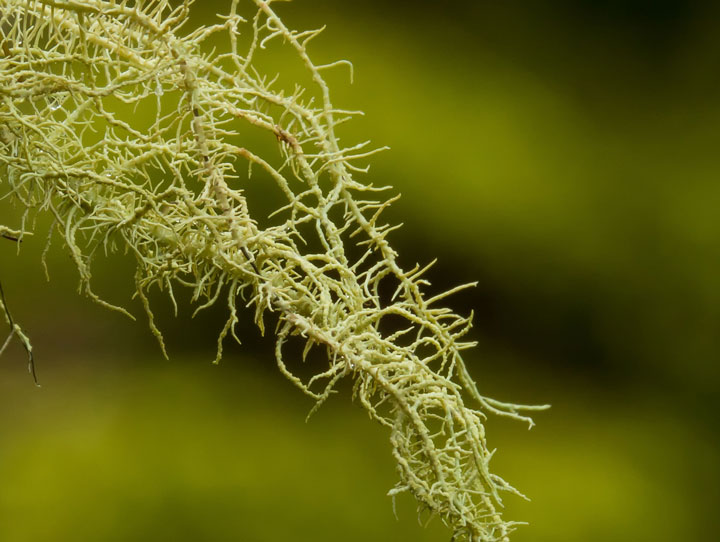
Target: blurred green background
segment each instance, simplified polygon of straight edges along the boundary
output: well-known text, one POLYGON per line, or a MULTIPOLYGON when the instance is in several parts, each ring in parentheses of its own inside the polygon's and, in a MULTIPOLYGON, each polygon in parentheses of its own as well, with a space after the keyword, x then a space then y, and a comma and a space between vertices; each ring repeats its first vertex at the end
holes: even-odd
MULTIPOLYGON (((440 257, 431 277, 434 289, 479 279, 478 289, 450 301, 461 312, 475 311, 478 346, 466 358, 483 394, 505 400, 553 404, 531 432, 513 422, 490 419, 488 431, 495 470, 533 500, 507 499, 506 518, 528 521, 512 539, 517 542, 565 542, 709 540, 720 527, 720 444, 717 424, 720 347, 720 162, 718 130, 720 123, 720 8, 708 2, 646 0, 510 2, 415 2, 298 0, 277 9, 296 28, 329 27, 310 50, 319 63, 345 57, 355 63, 355 84, 349 86, 346 71, 328 72, 336 105, 367 113, 344 132, 349 140, 369 139, 393 149, 374 158, 370 178, 376 185, 392 184, 403 196, 388 215, 405 226, 393 239, 406 267, 440 257)), ((241 327, 244 345, 232 349, 220 366, 210 366, 222 311, 190 319, 187 309, 175 320, 166 309, 159 324, 168 334, 171 361, 163 360, 143 321, 132 323, 76 295, 75 268, 58 247, 50 254, 51 283, 45 282, 39 262, 42 241, 27 241, 18 256, 12 242, 0 243, 0 275, 15 316, 33 337, 42 389, 33 387, 18 344, 0 360, 0 541, 168 540, 207 541, 345 540, 350 541, 447 540, 450 536, 437 519, 420 528, 411 498, 398 498, 396 521, 386 492, 396 481, 387 434, 344 394, 333 399, 305 424, 311 403, 275 371, 271 342, 246 322, 241 327)), ((97 265, 97 289, 112 301, 130 303, 129 263, 114 257, 97 265)), ((225 9, 226 1, 197 1, 198 23, 225 9)))

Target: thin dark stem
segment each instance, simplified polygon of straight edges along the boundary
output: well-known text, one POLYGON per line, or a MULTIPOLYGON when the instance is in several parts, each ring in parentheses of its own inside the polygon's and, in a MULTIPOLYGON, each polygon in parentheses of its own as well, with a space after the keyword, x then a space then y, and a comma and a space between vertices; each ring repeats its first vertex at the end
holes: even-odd
MULTIPOLYGON (((11 330, 8 340, 14 335, 18 335, 18 329, 15 324, 7 303, 1 281, 0 282, 0 303, 4 309, 7 320, 11 330)), ((28 360, 28 368, 31 375, 36 386, 39 386, 39 384, 36 372, 33 353, 26 338, 21 337, 21 342, 27 354, 28 360)))

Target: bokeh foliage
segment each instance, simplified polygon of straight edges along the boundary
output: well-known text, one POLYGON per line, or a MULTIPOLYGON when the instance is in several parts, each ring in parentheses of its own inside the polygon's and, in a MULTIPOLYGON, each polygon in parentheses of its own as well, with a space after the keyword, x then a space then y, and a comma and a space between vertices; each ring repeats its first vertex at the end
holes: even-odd
MULTIPOLYGON (((347 137, 368 137, 393 149, 375 158, 371 174, 404 193, 393 212, 407 226, 396 235, 406 264, 441 257, 433 282, 437 288, 479 278, 480 288, 458 301, 458 309, 475 308, 481 342, 471 369, 488 395, 555 404, 531 433, 501 422, 490 428, 500 453, 495 468, 534 499, 532 503, 510 502, 508 514, 530 521, 513 539, 539 541, 670 540, 699 538, 717 529, 718 438, 713 413, 717 411, 720 305, 719 173, 714 130, 720 108, 717 61, 720 42, 712 28, 715 7, 681 2, 548 3, 541 8, 501 6, 488 2, 459 3, 453 12, 422 1, 407 9, 381 2, 355 3, 306 0, 285 7, 298 24, 327 21, 327 58, 349 57, 356 66, 356 84, 348 87, 345 74, 337 74, 337 103, 367 112, 347 137)), ((0 537, 15 540, 109 539, 278 540, 286 533, 310 540, 438 540, 445 532, 433 523, 427 532, 411 526, 412 504, 399 502, 402 521, 396 524, 389 504, 378 497, 395 480, 385 443, 354 407, 336 398, 306 426, 300 425, 308 408, 267 364, 271 346, 245 330, 246 351, 215 369, 202 364, 212 358, 213 315, 188 327, 187 316, 159 322, 176 335, 168 340, 172 361, 164 363, 144 330, 68 294, 75 287, 71 266, 59 253, 51 255, 51 284, 45 284, 30 242, 16 259, 14 246, 2 246, 2 277, 15 313, 35 339, 43 388, 37 391, 26 376, 21 350, 2 360, 0 537), (287 531, 262 530, 271 512, 287 519, 287 531), (274 472, 271 486, 259 481, 274 472)), ((130 285, 114 283, 110 262, 101 289, 122 300, 130 285)))

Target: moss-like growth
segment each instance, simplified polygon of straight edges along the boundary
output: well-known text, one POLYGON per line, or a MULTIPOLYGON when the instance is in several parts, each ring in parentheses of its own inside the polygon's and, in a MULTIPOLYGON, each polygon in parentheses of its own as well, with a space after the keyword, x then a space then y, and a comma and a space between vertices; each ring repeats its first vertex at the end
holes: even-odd
MULTIPOLYGON (((364 169, 357 164, 375 152, 364 144, 343 148, 336 137, 336 127, 355 113, 334 108, 322 72, 346 61, 317 66, 308 55, 308 43, 321 32, 289 30, 268 1, 252 0, 255 15, 246 20, 239 13, 239 0, 230 1, 229 13, 217 23, 184 33, 190 1, 174 7, 166 0, 0 0, 0 197, 10 197, 24 211, 22 224, 0 227, 2 235, 21 240, 35 214, 48 213, 54 218, 53 231, 61 237, 79 270, 81 291, 104 306, 126 312, 103 301, 91 288, 91 261, 98 251, 126 251, 136 259, 135 283, 152 330, 165 350, 146 294, 153 285, 173 294, 173 287, 190 287, 199 309, 222 301, 230 315, 219 335, 217 359, 221 357, 223 340, 234 333, 238 302, 254 306, 256 323, 263 330, 266 312, 277 321, 275 357, 281 371, 320 406, 344 377, 354 380, 354 395, 371 417, 388 428, 400 479, 390 495, 409 490, 422 506, 439 515, 459 540, 506 541, 514 525, 499 516, 500 492, 515 490, 491 472, 483 425, 485 411, 532 422, 519 412, 525 408, 481 397, 460 355, 475 344, 464 340, 472 321, 440 305, 445 298, 469 284, 429 298, 422 293, 424 268, 402 269, 386 236, 394 228, 381 223, 381 213, 393 200, 375 200, 376 188, 357 180, 364 169), (281 47, 294 55, 313 83, 287 94, 263 76, 255 54, 266 47, 281 47), (287 201, 276 212, 274 224, 263 227, 253 217, 239 174, 247 170, 276 185, 287 201), (306 382, 294 375, 284 363, 283 348, 293 336, 326 350, 328 363, 306 382), (253 150, 235 136, 250 126, 279 144, 279 159, 253 150), (205 50, 207 40, 225 36, 228 51, 219 55, 205 50), (134 108, 153 112, 150 117, 132 115, 134 108), (250 36, 241 51, 241 36, 250 36), (478 407, 466 406, 465 395, 478 407)), ((10 320, 12 331, 31 347, 19 328, 10 320)))

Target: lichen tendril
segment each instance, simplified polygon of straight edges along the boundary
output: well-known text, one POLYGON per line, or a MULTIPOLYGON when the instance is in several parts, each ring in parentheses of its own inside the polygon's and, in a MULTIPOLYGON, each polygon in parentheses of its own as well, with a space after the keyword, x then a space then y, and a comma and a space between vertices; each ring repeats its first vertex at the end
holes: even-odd
POLYGON ((220 21, 185 32, 191 2, 172 3, 166 0, 0 0, 0 195, 21 208, 23 218, 19 228, 0 225, 0 233, 21 240, 37 215, 48 214, 80 274, 80 290, 99 304, 130 315, 126 309, 109 304, 91 289, 91 264, 96 252, 128 251, 136 260, 135 290, 164 353, 164 341, 153 314, 147 291, 155 286, 173 296, 173 287, 188 286, 199 309, 226 302, 229 316, 218 337, 217 362, 227 335, 234 336, 240 305, 254 306, 256 323, 263 332, 267 312, 277 323, 275 355, 279 370, 320 406, 328 399, 341 379, 352 379, 354 397, 389 433, 400 479, 389 495, 410 491, 422 507, 440 516, 459 540, 506 542, 515 524, 500 517, 501 492, 518 492, 491 471, 483 423, 486 411, 533 423, 522 411, 540 408, 507 404, 480 396, 460 353, 476 344, 466 339, 472 321, 442 306, 441 301, 470 284, 430 297, 424 293, 426 268, 402 269, 387 236, 396 227, 381 223, 382 213, 395 199, 375 199, 381 190, 359 180, 366 172, 365 160, 379 150, 362 143, 342 148, 335 128, 358 113, 333 107, 323 71, 350 65, 345 60, 318 66, 308 54, 308 43, 323 30, 291 31, 268 0, 234 0, 220 21), (287 91, 262 74, 258 55, 272 47, 291 53, 305 70, 309 83, 287 91), (251 174, 276 184, 286 203, 265 222, 255 219, 244 188, 251 174), (327 365, 306 381, 294 374, 285 362, 286 345, 298 339, 327 350, 327 365), (275 141, 280 154, 256 149, 249 148, 254 140, 275 141), (207 51, 225 39, 221 54, 207 51), (243 18, 239 9, 249 6, 252 14, 243 18))

